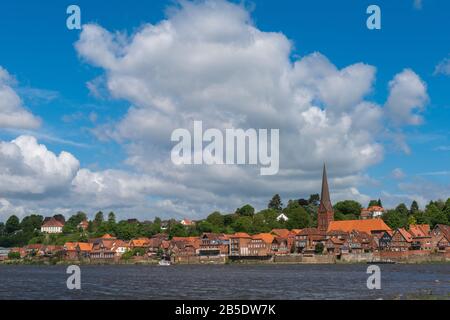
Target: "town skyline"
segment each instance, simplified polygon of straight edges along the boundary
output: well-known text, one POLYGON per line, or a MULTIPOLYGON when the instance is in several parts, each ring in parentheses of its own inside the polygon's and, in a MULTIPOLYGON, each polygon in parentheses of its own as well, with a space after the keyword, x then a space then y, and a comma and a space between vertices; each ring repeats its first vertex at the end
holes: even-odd
POLYGON ((254 0, 252 5, 233 0, 123 2, 116 0, 104 4, 81 0, 75 4, 81 9, 81 30, 69 29, 65 21, 69 16, 65 4, 29 3, 21 0, 0 4, 0 35, 4 49, 0 54, 0 221, 6 221, 12 214, 22 218, 34 213, 44 216, 62 214, 68 217, 78 211, 84 211, 92 218, 97 211, 115 212, 120 219, 136 218, 142 221, 154 217, 198 220, 215 211, 230 213, 248 203, 258 211, 263 210, 272 196, 277 193, 286 201, 309 197, 320 189, 322 165, 326 161, 332 201, 354 200, 366 207, 371 199, 381 199, 385 208, 395 208, 402 202, 409 207, 414 199, 423 210, 432 201, 448 199, 450 187, 449 92, 449 34, 440 29, 450 29, 446 14, 450 9, 450 3, 425 1, 418 7, 411 1, 396 2, 381 0, 382 22, 380 31, 366 28, 367 4, 330 1, 283 3, 254 0), (174 165, 171 160, 171 132, 181 128, 190 131, 196 121, 202 121, 204 127, 224 132, 227 128, 279 130, 279 169, 273 176, 260 176, 260 165, 174 165))

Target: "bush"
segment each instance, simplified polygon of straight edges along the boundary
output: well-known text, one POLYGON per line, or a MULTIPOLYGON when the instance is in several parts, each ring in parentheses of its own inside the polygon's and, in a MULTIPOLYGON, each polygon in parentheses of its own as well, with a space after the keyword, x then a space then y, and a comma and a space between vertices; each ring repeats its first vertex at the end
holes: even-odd
POLYGON ((20 253, 18 252, 9 252, 8 255, 8 259, 12 260, 19 259, 20 259, 20 253))

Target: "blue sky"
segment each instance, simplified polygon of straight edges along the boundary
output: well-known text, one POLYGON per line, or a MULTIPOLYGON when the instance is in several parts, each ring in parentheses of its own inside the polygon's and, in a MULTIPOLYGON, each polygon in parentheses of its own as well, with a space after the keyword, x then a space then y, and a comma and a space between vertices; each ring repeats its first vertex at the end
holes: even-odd
MULTIPOLYGON (((154 192, 156 181, 146 184, 139 179, 167 181, 169 171, 141 165, 148 155, 138 148, 154 149, 155 158, 167 156, 167 148, 150 139, 143 148, 143 138, 127 131, 112 133, 127 117, 133 107, 150 110, 153 106, 138 106, 137 98, 125 92, 107 90, 102 82, 114 81, 115 67, 103 66, 89 53, 85 53, 74 45, 80 38, 82 30, 68 30, 65 25, 67 5, 74 4, 80 5, 82 24, 94 24, 109 32, 126 34, 128 41, 147 24, 156 25, 167 16, 168 8, 178 5, 173 1, 27 1, 6 1, 0 4, 0 65, 14 80, 7 83, 22 100, 23 108, 42 120, 39 127, 0 126, 0 140, 7 143, 22 135, 33 136, 52 153, 68 152, 79 161, 59 185, 51 184, 41 192, 0 187, 0 197, 3 201, 0 216, 13 212, 23 214, 33 211, 69 213, 80 208, 92 212, 98 209, 112 209, 124 216, 182 216, 203 217, 212 209, 231 210, 241 202, 254 202, 257 207, 262 207, 265 197, 279 191, 285 197, 303 197, 318 191, 320 160, 316 167, 306 164, 301 170, 309 169, 314 178, 307 175, 308 183, 290 192, 287 183, 302 185, 302 176, 294 176, 283 181, 254 177, 254 183, 260 185, 267 183, 274 186, 251 192, 249 186, 252 180, 231 183, 233 173, 226 179, 209 181, 211 173, 204 172, 205 186, 172 175, 170 184, 162 188, 181 187, 177 194, 154 192), (124 191, 120 195, 93 188, 88 195, 76 188, 86 188, 72 181, 80 169, 88 170, 89 180, 94 176, 114 182, 117 174, 133 188, 135 178, 138 192, 129 194, 124 191), (95 95, 86 85, 95 82, 102 91, 101 96, 95 95), (224 196, 220 192, 224 187, 238 189, 242 199, 232 192, 224 196), (205 197, 207 204, 185 195, 191 192, 205 197), (111 196, 123 201, 110 201, 111 196), (284 186, 277 191, 276 185, 284 186)), ((378 131, 370 137, 370 143, 382 145, 383 155, 376 161, 352 165, 353 158, 346 159, 349 168, 344 168, 343 159, 334 163, 333 154, 322 160, 329 163, 330 179, 336 178, 334 199, 355 198, 363 202, 370 198, 381 198, 391 205, 419 197, 423 204, 431 198, 450 197, 450 139, 448 121, 450 117, 450 74, 435 72, 437 65, 450 57, 450 3, 445 1, 423 0, 419 9, 414 0, 383 1, 250 1, 239 7, 250 15, 253 25, 262 32, 282 33, 292 44, 289 56, 292 63, 318 51, 339 70, 359 62, 375 67, 376 72, 370 89, 363 98, 383 108, 390 94, 389 82, 406 68, 412 70, 426 86, 427 101, 420 112, 422 124, 394 126, 389 124, 386 117, 379 120, 385 131, 378 131), (366 29, 366 7, 375 2, 382 9, 382 30, 366 29)), ((3 174, 16 181, 27 178, 25 173, 14 175, 6 168, 3 174)), ((34 166, 35 181, 43 177, 34 166)))

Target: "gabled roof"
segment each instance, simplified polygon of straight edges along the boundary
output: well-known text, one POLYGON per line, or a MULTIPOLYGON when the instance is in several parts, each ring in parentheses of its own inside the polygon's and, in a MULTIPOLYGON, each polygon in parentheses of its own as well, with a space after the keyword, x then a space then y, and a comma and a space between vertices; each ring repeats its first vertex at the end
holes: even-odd
POLYGON ((369 234, 373 231, 386 231, 391 230, 382 219, 369 219, 365 220, 354 220, 332 221, 330 223, 327 232, 338 230, 349 232, 353 230, 369 233, 369 234))
POLYGON ((275 238, 272 234, 268 233, 261 233, 252 236, 253 239, 260 239, 264 241, 266 243, 270 244, 272 243, 274 238, 275 238))
POLYGON ((75 251, 78 243, 76 242, 66 242, 64 245, 64 249, 68 251, 75 251))
POLYGON ((384 208, 380 206, 371 206, 367 208, 367 210, 372 212, 375 211, 384 211, 384 208))
POLYGON ((408 233, 404 228, 400 228, 395 231, 399 233, 400 233, 404 239, 408 242, 411 242, 412 241, 412 237, 410 233, 408 233))
POLYGON ((273 234, 274 234, 281 237, 286 237, 284 238, 288 237, 288 236, 290 232, 288 229, 272 229, 270 233, 273 234))
POLYGON ((77 245, 80 251, 91 251, 93 248, 93 243, 90 243, 78 242, 78 245, 77 245))
POLYGON ((64 224, 59 221, 53 217, 51 217, 51 218, 44 222, 42 226, 43 227, 64 227, 64 224))
POLYGON ((424 225, 410 225, 409 228, 409 233, 414 237, 427 237, 431 236, 429 234, 430 226, 428 225, 422 224, 424 225))

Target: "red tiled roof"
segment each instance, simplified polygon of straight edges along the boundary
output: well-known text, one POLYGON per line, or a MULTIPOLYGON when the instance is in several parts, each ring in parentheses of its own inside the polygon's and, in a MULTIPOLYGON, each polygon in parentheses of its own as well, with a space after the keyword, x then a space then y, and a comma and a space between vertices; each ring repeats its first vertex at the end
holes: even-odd
POLYGON ((391 230, 385 223, 382 219, 370 219, 366 220, 353 220, 335 221, 331 221, 328 228, 327 232, 338 230, 349 232, 353 230, 369 233, 369 234, 373 231, 386 231, 391 230))
POLYGON ((59 221, 53 217, 52 218, 43 223, 42 227, 64 227, 64 224, 59 221))
POLYGON ((231 238, 250 238, 252 237, 248 234, 244 232, 238 232, 229 236, 231 238))
POLYGON ((281 237, 288 237, 288 236, 290 232, 288 229, 272 229, 270 233, 274 234, 281 237))
POLYGON ((397 229, 397 230, 407 242, 411 242, 412 241, 412 237, 411 234, 409 234, 404 228, 401 228, 397 229))
POLYGON ((92 251, 93 247, 93 243, 89 243, 79 242, 78 245, 78 249, 79 247, 80 251, 92 251))
POLYGON ((262 233, 251 236, 254 239, 260 239, 264 241, 266 243, 270 244, 272 243, 274 238, 275 238, 274 235, 273 235, 269 233, 262 233))

